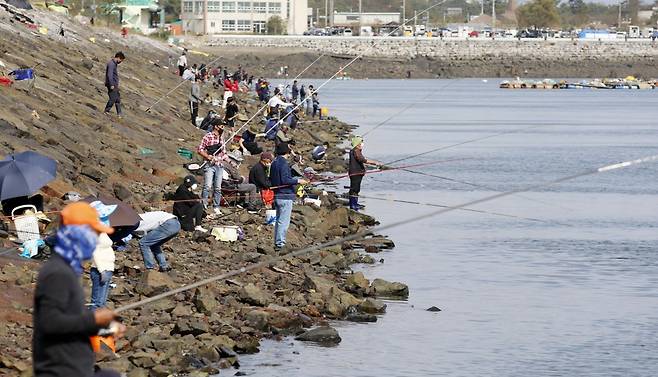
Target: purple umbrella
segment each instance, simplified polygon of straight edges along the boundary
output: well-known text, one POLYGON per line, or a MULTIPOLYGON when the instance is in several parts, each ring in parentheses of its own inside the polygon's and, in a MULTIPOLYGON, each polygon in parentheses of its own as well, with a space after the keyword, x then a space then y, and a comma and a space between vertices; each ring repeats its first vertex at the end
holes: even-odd
POLYGON ((32 151, 27 151, 18 154, 10 155, 0 161, 0 200, 32 195, 33 194, 56 177, 57 161, 32 151))

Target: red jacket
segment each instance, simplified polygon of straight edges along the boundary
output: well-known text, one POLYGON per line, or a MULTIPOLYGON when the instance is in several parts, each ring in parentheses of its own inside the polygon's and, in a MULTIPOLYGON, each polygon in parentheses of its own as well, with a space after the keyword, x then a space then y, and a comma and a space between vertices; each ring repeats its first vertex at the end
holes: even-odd
POLYGON ((231 80, 228 79, 224 80, 224 89, 232 92, 239 92, 239 85, 236 80, 236 82, 232 82, 231 80))

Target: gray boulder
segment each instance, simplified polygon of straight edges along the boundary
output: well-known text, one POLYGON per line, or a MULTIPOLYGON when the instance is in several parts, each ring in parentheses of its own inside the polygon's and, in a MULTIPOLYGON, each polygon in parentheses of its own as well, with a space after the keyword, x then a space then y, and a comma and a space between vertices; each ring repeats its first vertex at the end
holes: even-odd
POLYGON ((337 330, 329 326, 322 326, 307 331, 296 337, 295 339, 301 341, 306 341, 327 344, 337 344, 341 342, 341 338, 337 330))

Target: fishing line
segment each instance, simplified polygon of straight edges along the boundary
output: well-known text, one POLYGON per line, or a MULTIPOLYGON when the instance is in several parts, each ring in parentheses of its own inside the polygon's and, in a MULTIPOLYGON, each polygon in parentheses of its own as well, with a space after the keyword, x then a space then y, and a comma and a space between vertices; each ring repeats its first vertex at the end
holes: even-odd
MULTIPOLYGON (((543 223, 560 225, 565 226, 573 226, 569 224, 535 218, 490 211, 480 210, 469 208, 460 208, 459 210, 478 213, 525 220, 535 222, 539 222, 543 223)), ((430 203, 408 200, 387 198, 368 196, 359 195, 360 198, 384 201, 407 204, 427 206, 429 207, 452 208, 451 206, 434 203, 430 203)))
POLYGON ((274 263, 351 241, 365 237, 373 233, 381 233, 382 231, 414 223, 450 212, 519 193, 546 187, 582 177, 624 168, 639 164, 658 160, 658 154, 637 159, 591 169, 543 183, 528 186, 518 189, 499 193, 453 206, 449 208, 443 208, 422 215, 375 227, 324 243, 309 246, 285 255, 277 256, 264 261, 249 265, 218 275, 201 280, 130 304, 125 305, 115 309, 116 314, 129 310, 160 300, 167 297, 221 280, 274 264, 274 263))
POLYGON ((415 105, 420 103, 424 101, 432 95, 439 91, 444 89, 460 80, 458 79, 449 82, 443 86, 433 91, 430 91, 426 96, 419 100, 410 103, 405 107, 398 112, 395 113, 383 121, 379 123, 369 130, 362 134, 363 137, 374 131, 380 127, 384 125, 394 118, 400 115, 411 108, 415 105))
POLYGON ((436 148, 423 152, 412 155, 392 161, 385 163, 385 165, 392 164, 404 161, 410 159, 422 156, 439 151, 449 149, 455 147, 460 146, 479 141, 504 135, 520 132, 528 130, 545 126, 546 125, 536 125, 528 127, 522 128, 504 131, 480 137, 467 140, 457 143, 436 148))

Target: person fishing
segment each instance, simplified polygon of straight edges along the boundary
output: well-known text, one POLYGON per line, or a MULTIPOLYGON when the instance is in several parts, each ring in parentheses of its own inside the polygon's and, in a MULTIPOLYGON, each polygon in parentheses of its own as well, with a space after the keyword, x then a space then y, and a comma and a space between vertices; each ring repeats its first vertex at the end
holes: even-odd
POLYGON ((198 154, 206 161, 206 166, 204 172, 204 183, 202 193, 202 203, 205 209, 207 209, 207 202, 212 190, 213 193, 213 215, 221 215, 221 186, 223 175, 223 165, 228 159, 225 148, 226 142, 222 126, 215 126, 212 130, 205 135, 197 149, 198 154))
POLYGON ((364 176, 366 172, 366 168, 365 165, 370 165, 381 166, 382 164, 376 161, 365 158, 363 153, 364 142, 362 136, 354 136, 351 142, 352 148, 349 154, 349 166, 348 171, 350 179, 349 200, 350 209, 358 212, 361 207, 358 202, 361 185, 364 176))
MULTIPOLYGON (((54 242, 54 253, 42 267, 38 274, 34 298, 32 354, 34 376, 65 377, 75 376, 80 377, 120 376, 115 372, 106 370, 95 371, 95 355, 89 338, 98 334, 99 330, 106 328, 113 322, 116 316, 115 312, 106 308, 100 308, 92 311, 85 308, 84 292, 80 284, 80 277, 83 271, 82 262, 91 259, 100 233, 111 234, 115 230, 101 223, 97 211, 87 203, 78 202, 67 205, 61 212, 62 225, 57 231, 54 242)), ((115 336, 121 336, 125 330, 125 326, 120 325, 115 336)))

